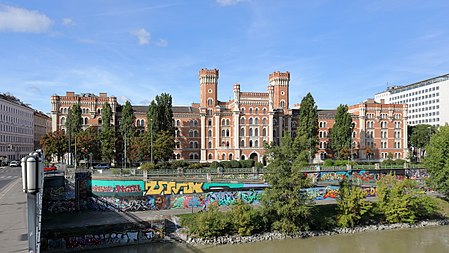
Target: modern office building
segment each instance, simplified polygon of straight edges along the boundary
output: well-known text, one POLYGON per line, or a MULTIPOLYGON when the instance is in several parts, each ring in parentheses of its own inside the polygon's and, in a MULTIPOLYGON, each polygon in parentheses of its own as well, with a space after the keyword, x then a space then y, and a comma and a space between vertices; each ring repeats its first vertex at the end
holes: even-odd
POLYGON ((29 106, 20 101, 18 98, 8 94, 0 94, 0 158, 2 162, 6 162, 16 160, 20 160, 23 156, 27 155, 34 150, 34 110, 29 106))
POLYGON ((375 101, 393 104, 408 104, 408 124, 412 126, 419 124, 428 124, 436 126, 440 126, 449 123, 449 74, 444 75, 421 81, 407 85, 401 86, 396 86, 388 87, 386 90, 375 95, 375 101))

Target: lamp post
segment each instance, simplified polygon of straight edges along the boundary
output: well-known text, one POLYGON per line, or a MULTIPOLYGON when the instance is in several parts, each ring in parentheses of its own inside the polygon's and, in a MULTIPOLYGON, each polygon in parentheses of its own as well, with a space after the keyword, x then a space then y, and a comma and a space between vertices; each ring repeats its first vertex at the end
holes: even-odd
POLYGON ((152 164, 153 162, 153 119, 150 119, 150 158, 152 164))

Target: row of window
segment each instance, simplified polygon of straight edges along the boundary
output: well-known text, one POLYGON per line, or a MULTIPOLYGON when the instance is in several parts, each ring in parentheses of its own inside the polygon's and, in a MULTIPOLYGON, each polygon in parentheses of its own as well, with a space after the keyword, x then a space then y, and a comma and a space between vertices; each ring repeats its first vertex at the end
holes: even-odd
MULTIPOLYGON (((439 99, 433 99, 435 100, 431 100, 417 103, 413 103, 409 104, 410 109, 411 108, 415 107, 428 105, 431 104, 439 103, 439 99)), ((440 107, 437 104, 438 108, 440 107)))
MULTIPOLYGON (((432 119, 427 119, 419 120, 411 121, 410 124, 422 124, 426 123, 439 122, 439 118, 430 118, 432 119)), ((436 124, 436 126, 439 126, 439 124, 436 124)))
POLYGON ((16 126, 6 125, 1 124, 0 127, 0 131, 5 132, 16 133, 23 134, 27 134, 31 135, 33 130, 32 130, 30 125, 30 128, 20 127, 16 126))
MULTIPOLYGON (((393 158, 396 159, 401 159, 401 154, 400 152, 396 152, 393 154, 393 158)), ((387 152, 383 152, 380 154, 382 159, 386 159, 388 158, 388 154, 390 153, 387 152)))
MULTIPOLYGON (((65 107, 61 107, 59 111, 63 114, 68 114, 68 112, 69 108, 65 107)), ((87 108, 81 108, 82 115, 83 114, 88 114, 90 110, 87 108)), ((98 108, 100 109, 97 109, 97 114, 101 114, 102 112, 102 108, 98 108)))
POLYGON ((439 86, 435 86, 437 87, 428 88, 421 90, 416 91, 404 94, 393 97, 392 98, 391 100, 398 100, 404 98, 418 95, 430 92, 439 90, 439 86))
POLYGON ((23 146, 15 147, 13 145, 12 150, 10 145, 0 145, 0 152, 20 152, 18 153, 25 152, 29 152, 33 151, 33 147, 32 146, 24 147, 23 146))
POLYGON ((429 117, 439 115, 439 111, 435 112, 432 112, 419 114, 411 115, 410 117, 411 119, 418 118, 429 117))
POLYGON ((5 135, 1 134, 0 137, 0 142, 5 143, 33 143, 34 139, 34 135, 33 137, 26 137, 18 136, 12 135, 14 136, 9 135, 5 135))
POLYGON ((409 113, 414 113, 424 111, 439 109, 439 105, 434 106, 436 105, 432 106, 426 107, 414 109, 409 110, 409 113))

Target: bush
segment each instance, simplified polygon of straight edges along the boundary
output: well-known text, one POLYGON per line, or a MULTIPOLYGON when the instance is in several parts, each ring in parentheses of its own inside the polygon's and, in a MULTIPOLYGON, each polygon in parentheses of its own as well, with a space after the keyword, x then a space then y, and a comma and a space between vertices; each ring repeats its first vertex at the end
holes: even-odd
POLYGON ((349 183, 345 180, 340 182, 339 194, 337 198, 337 209, 338 213, 337 217, 338 225, 342 227, 353 227, 359 224, 368 218, 372 207, 372 203, 365 201, 366 193, 361 188, 356 186, 349 183))
POLYGON ((214 205, 210 205, 207 211, 200 213, 197 217, 195 221, 197 225, 194 226, 196 231, 190 231, 199 236, 207 238, 224 235, 229 233, 232 226, 228 213, 218 211, 218 206, 214 205))
POLYGON ((430 216, 436 212, 437 208, 435 202, 427 196, 426 196, 424 192, 417 187, 417 183, 415 181, 407 180, 398 180, 391 174, 386 176, 377 182, 378 207, 380 212, 388 223, 397 223, 401 222, 406 223, 415 223, 418 218, 430 216))
POLYGON ((143 163, 140 167, 143 170, 153 170, 157 168, 157 167, 154 163, 148 162, 143 163))
POLYGON ((215 161, 214 161, 210 164, 210 168, 217 169, 215 168, 222 167, 220 163, 221 162, 215 161))
POLYGON ((259 162, 256 162, 255 165, 256 168, 260 169, 264 167, 263 163, 259 162))
POLYGON ((250 159, 248 160, 241 160, 240 163, 241 167, 244 168, 252 168, 254 165, 254 160, 250 159))
POLYGON ((231 168, 240 168, 241 166, 240 162, 235 160, 231 160, 233 161, 230 161, 231 168))
POLYGON ((331 159, 326 159, 324 162, 323 166, 333 166, 334 165, 334 161, 331 159))
POLYGON ((170 169, 176 169, 180 167, 183 168, 185 168, 190 165, 189 164, 187 161, 181 160, 176 160, 172 162, 170 167, 172 168, 170 169))
POLYGON ((231 168, 232 166, 231 161, 223 161, 219 164, 221 164, 223 168, 231 168))
POLYGON ((233 228, 233 232, 235 232, 242 236, 246 236, 251 235, 258 231, 260 231, 263 226, 262 222, 263 220, 262 212, 254 208, 249 204, 242 201, 238 201, 231 207, 231 211, 229 213, 230 218, 232 222, 233 228))
POLYGON ((203 168, 202 164, 198 163, 192 163, 188 165, 188 169, 199 169, 203 168))

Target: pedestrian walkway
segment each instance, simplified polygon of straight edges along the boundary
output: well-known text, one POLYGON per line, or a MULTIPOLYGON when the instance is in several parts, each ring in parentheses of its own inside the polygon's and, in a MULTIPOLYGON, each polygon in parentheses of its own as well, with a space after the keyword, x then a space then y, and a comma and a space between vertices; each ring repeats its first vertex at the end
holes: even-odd
POLYGON ((0 191, 0 252, 10 253, 23 252, 27 252, 28 248, 27 223, 27 219, 26 194, 22 192, 21 180, 19 178, 12 181, 0 191))

